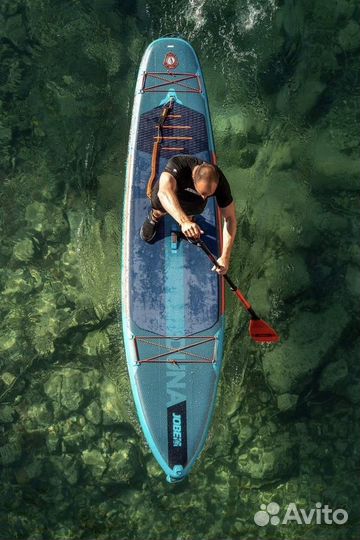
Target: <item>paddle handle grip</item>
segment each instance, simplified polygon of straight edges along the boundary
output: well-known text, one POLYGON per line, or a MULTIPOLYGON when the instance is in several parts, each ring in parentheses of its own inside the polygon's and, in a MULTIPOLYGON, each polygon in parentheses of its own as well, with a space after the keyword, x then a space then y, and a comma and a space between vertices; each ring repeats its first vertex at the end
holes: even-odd
MULTIPOLYGON (((242 303, 247 310, 249 312, 253 319, 259 319, 259 318, 254 311, 251 306, 251 305, 243 295, 231 279, 227 274, 223 274, 224 279, 226 280, 230 287, 230 288, 242 303)), ((197 243, 201 249, 205 252, 216 267, 221 268, 217 261, 215 257, 204 242, 200 238, 197 243)))

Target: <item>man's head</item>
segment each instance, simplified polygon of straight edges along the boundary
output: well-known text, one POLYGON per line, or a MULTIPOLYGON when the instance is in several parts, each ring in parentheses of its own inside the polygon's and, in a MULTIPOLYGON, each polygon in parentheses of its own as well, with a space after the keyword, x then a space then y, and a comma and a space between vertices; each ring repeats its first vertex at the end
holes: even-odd
POLYGON ((196 190, 202 197, 204 199, 213 195, 214 194, 219 182, 219 175, 216 169, 213 164, 207 163, 202 163, 202 164, 195 166, 192 173, 192 177, 194 181, 194 186, 196 190))

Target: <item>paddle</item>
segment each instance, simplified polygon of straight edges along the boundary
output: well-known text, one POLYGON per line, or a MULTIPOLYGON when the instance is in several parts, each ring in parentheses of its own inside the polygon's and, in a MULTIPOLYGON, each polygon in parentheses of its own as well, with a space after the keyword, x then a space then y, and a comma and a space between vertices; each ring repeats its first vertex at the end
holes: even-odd
MULTIPOLYGON (((262 343, 274 343, 278 342, 280 338, 273 328, 264 321, 260 319, 253 309, 251 305, 243 295, 227 274, 223 274, 224 279, 226 280, 230 287, 230 288, 241 302, 251 316, 251 319, 249 325, 249 332, 251 337, 255 342, 262 343)), ((201 248, 216 267, 221 268, 217 261, 217 260, 203 240, 199 239, 197 240, 187 239, 193 244, 201 248)))

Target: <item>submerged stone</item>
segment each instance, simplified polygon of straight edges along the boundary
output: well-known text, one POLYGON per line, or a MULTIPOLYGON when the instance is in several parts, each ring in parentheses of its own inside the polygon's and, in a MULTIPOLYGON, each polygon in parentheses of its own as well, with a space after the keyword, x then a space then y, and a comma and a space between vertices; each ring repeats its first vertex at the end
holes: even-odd
POLYGON ((20 268, 16 270, 9 272, 8 275, 3 292, 3 294, 8 295, 13 295, 18 293, 22 293, 26 294, 32 290, 32 284, 27 282, 25 273, 23 269, 20 268))
POLYGON ((282 394, 277 397, 277 405, 279 410, 281 411, 285 411, 294 410, 296 407, 299 395, 295 394, 285 393, 286 394, 282 394))
POLYGON ((356 383, 351 383, 346 385, 342 391, 337 391, 339 394, 347 398, 350 402, 354 404, 358 404, 360 401, 360 383, 359 378, 356 383))
POLYGON ((74 457, 68 454, 64 454, 60 456, 52 456, 49 461, 53 465, 55 472, 60 478, 64 477, 70 485, 76 485, 78 481, 79 475, 79 465, 74 457))
POLYGON ((297 468, 296 447, 287 434, 283 433, 273 437, 267 441, 268 447, 259 444, 263 441, 257 440, 258 446, 254 446, 248 453, 239 455, 239 466, 241 473, 247 475, 254 481, 254 485, 260 485, 266 482, 287 477, 287 476, 295 474, 297 468))
POLYGON ((112 453, 109 458, 109 466, 106 472, 106 479, 116 482, 125 483, 129 483, 134 476, 135 476, 139 466, 136 449, 130 444, 125 444, 121 449, 112 453))
POLYGON ((0 463, 5 466, 9 465, 18 461, 22 454, 22 449, 19 438, 16 436, 11 436, 8 442, 0 447, 0 463))
POLYGON ((15 414, 15 410, 14 409, 11 405, 6 405, 8 404, 2 405, 0 403, 0 423, 12 423, 14 419, 15 414))
POLYGON ((34 253, 34 246, 32 240, 29 238, 25 238, 25 239, 18 241, 15 245, 13 250, 13 254, 15 258, 21 261, 27 262, 28 261, 33 257, 34 253))
POLYGON ((255 162, 257 154, 257 151, 253 149, 245 149, 237 155, 236 163, 242 168, 250 168, 255 162))
POLYGON ((9 330, 6 334, 4 333, 0 334, 0 351, 6 351, 12 348, 13 348, 16 343, 18 335, 17 334, 14 330, 9 330))
POLYGON ((28 223, 33 230, 40 232, 46 228, 44 224, 46 219, 47 209, 46 204, 39 202, 33 202, 28 205, 25 211, 25 217, 28 223))
POLYGON ((346 26, 340 30, 338 36, 338 42, 343 50, 350 52, 358 50, 360 46, 359 39, 360 41, 360 29, 359 25, 356 21, 352 20, 346 26))
POLYGON ((334 345, 349 321, 350 316, 341 305, 334 305, 321 313, 301 312, 291 323, 289 337, 285 342, 281 342, 272 350, 266 353, 263 360, 264 372, 271 387, 279 394, 288 393, 299 393, 311 379, 314 372, 322 363, 327 353, 334 345))
POLYGON ((46 445, 50 453, 57 452, 59 448, 60 441, 60 437, 58 431, 52 426, 50 426, 46 439, 46 445))
POLYGON ((48 408, 47 403, 36 403, 31 405, 27 410, 24 419, 25 424, 28 428, 33 429, 39 427, 49 426, 52 421, 52 413, 48 408))
POLYGON ((47 240, 63 240, 68 231, 69 227, 64 217, 61 207, 55 205, 49 202, 45 203, 37 201, 34 201, 27 206, 25 212, 25 217, 28 224, 28 228, 33 231, 46 235, 47 240))
MULTIPOLYGON (((267 178, 265 192, 256 202, 253 212, 250 216, 250 225, 258 235, 266 238, 270 234, 279 239, 285 246, 288 252, 297 250, 301 247, 308 247, 318 242, 320 235, 314 223, 321 210, 321 206, 311 194, 307 186, 294 175, 284 171, 272 172, 267 178)), ((268 159, 267 152, 262 159, 268 159)))
POLYGON ((360 271, 358 266, 353 265, 349 265, 346 271, 345 281, 348 291, 349 295, 355 299, 357 303, 360 296, 360 271))
POLYGON ((101 423, 102 413, 100 408, 97 402, 96 401, 92 401, 85 411, 85 417, 92 423, 96 425, 101 423))
POLYGON ((124 402, 118 390, 114 384, 105 379, 100 389, 100 398, 101 406, 103 414, 103 425, 109 425, 119 423, 127 420, 128 416, 124 402))
POLYGON ((97 380, 96 369, 93 374, 92 372, 84 373, 78 369, 70 368, 65 368, 59 372, 56 372, 51 375, 43 387, 46 394, 60 409, 64 407, 69 411, 74 411, 78 410, 84 398, 84 391, 89 390, 95 387, 97 380))
POLYGON ((94 331, 86 335, 83 345, 84 349, 89 356, 95 356, 107 350, 109 346, 109 337, 105 331, 94 331))
POLYGON ((84 464, 89 469, 91 473, 96 479, 100 479, 103 475, 107 467, 107 464, 104 456, 99 450, 95 449, 89 450, 91 449, 87 449, 82 452, 81 458, 84 464))
POLYGON ((44 462, 41 458, 34 458, 30 463, 17 469, 15 473, 16 478, 19 484, 24 484, 36 478, 38 478, 42 475, 44 462))
POLYGON ((319 385, 319 389, 322 391, 330 390, 334 388, 336 384, 340 382, 347 377, 348 373, 348 369, 346 361, 344 359, 340 359, 325 366, 320 376, 319 385))
POLYGON ((290 297, 293 297, 306 290, 311 286, 310 276, 304 259, 300 254, 290 254, 290 253, 268 261, 267 261, 265 269, 265 276, 267 281, 273 292, 276 292, 284 300, 290 297))
POLYGON ((0 377, 3 382, 8 386, 9 386, 13 383, 16 378, 16 376, 9 372, 3 372, 0 377))

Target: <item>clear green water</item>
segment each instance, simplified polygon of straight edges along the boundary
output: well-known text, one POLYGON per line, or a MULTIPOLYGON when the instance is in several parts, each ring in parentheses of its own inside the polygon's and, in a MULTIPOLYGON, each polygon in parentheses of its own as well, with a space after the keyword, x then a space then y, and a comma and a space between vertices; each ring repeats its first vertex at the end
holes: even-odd
POLYGON ((2 0, 0 7, 0 173, 1 177, 0 370, 0 539, 243 540, 257 539, 356 540, 360 537, 358 476, 359 464, 359 224, 358 87, 359 7, 354 0, 267 0, 116 1, 112 0, 2 0), (229 296, 226 355, 215 418, 206 449, 188 480, 178 486, 167 485, 140 432, 131 398, 119 326, 119 255, 122 199, 128 133, 136 71, 143 51, 151 40, 175 30, 191 41, 201 59, 207 83, 219 163, 229 179, 236 199, 239 229, 230 272, 257 309, 281 333, 282 343, 273 348, 255 346, 248 338, 246 316, 229 296), (264 525, 265 513, 254 522, 254 514, 271 501, 279 504, 281 521, 290 502, 309 512, 317 503, 347 510, 349 518, 344 525, 311 522, 307 525, 294 522, 264 525))

